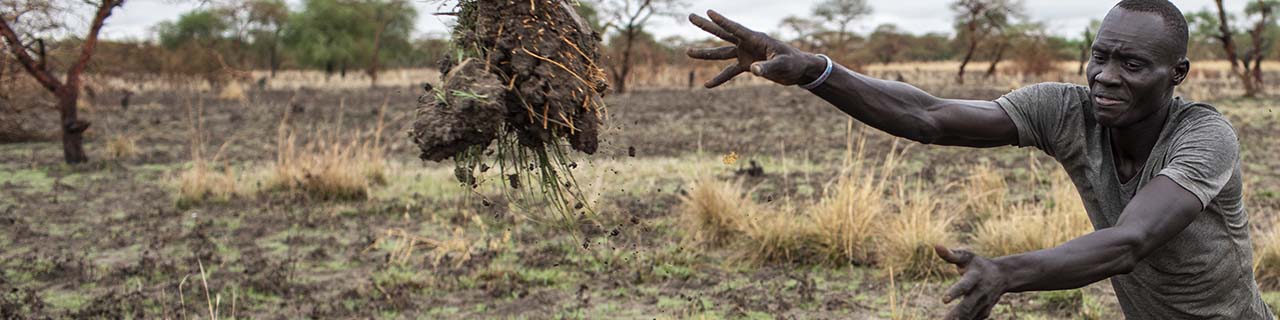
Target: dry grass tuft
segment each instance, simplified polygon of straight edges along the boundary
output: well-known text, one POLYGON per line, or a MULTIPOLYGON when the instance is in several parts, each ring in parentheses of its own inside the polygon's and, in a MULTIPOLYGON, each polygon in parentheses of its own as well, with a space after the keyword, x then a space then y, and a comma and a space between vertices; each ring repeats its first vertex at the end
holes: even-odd
POLYGON ((1254 259, 1253 268, 1257 282, 1261 285, 1270 288, 1274 288, 1280 285, 1280 224, 1276 224, 1269 230, 1265 232, 1255 233, 1254 244, 1254 259))
POLYGON ((236 172, 229 167, 225 166, 220 170, 213 168, 207 161, 193 161, 192 167, 180 173, 178 177, 178 206, 186 207, 206 202, 225 202, 240 193, 236 172))
POLYGON ((743 235, 743 256, 749 260, 759 263, 768 262, 791 262, 801 258, 813 256, 815 230, 813 221, 807 216, 794 214, 794 210, 781 209, 783 210, 760 210, 750 211, 740 225, 743 235))
POLYGON ((347 137, 340 137, 333 133, 318 132, 306 145, 298 143, 298 133, 287 125, 289 113, 286 113, 278 129, 276 161, 266 181, 267 190, 299 190, 324 199, 349 200, 360 200, 368 197, 370 186, 386 182, 386 164, 384 152, 380 139, 384 124, 383 120, 386 104, 384 101, 372 142, 361 140, 362 132, 358 131, 347 137))
POLYGON ((893 176, 898 166, 898 155, 896 143, 879 167, 869 164, 864 157, 865 140, 859 140, 856 153, 851 146, 848 164, 844 166, 846 170, 834 187, 829 189, 826 196, 809 214, 815 227, 815 237, 830 261, 839 264, 870 264, 874 259, 874 239, 881 227, 882 216, 887 212, 890 205, 885 200, 891 186, 887 184, 887 180, 879 178, 893 176))
POLYGON ((1029 252, 1053 247, 1092 231, 1092 227, 1082 202, 1065 173, 1059 170, 1053 173, 1049 191, 1045 200, 1038 203, 1024 203, 1015 205, 1012 210, 982 222, 975 231, 973 242, 980 253, 993 257, 1029 252))
POLYGON ((713 246, 723 245, 739 231, 746 218, 761 210, 759 205, 750 199, 740 182, 731 183, 719 181, 712 177, 706 177, 694 182, 688 194, 681 197, 682 204, 679 209, 681 220, 687 239, 700 245, 713 246))
POLYGON ((952 270, 947 263, 936 256, 933 249, 934 245, 939 244, 955 243, 956 237, 948 230, 953 218, 940 210, 941 206, 940 197, 918 189, 909 193, 901 192, 896 198, 898 214, 889 218, 882 234, 879 249, 881 266, 894 270, 904 277, 920 279, 939 277, 952 270))
MULTIPOLYGON (((177 197, 177 205, 182 208, 206 202, 227 202, 241 192, 236 173, 229 165, 223 164, 219 169, 217 165, 223 154, 234 139, 229 139, 220 146, 216 153, 210 158, 204 157, 205 141, 203 126, 203 105, 194 109, 188 103, 188 118, 191 136, 190 153, 192 158, 190 167, 178 174, 176 183, 178 188, 177 197)), ((109 151, 113 144, 109 143, 109 151)), ((131 140, 127 143, 133 145, 131 140)))
POLYGON ((122 160, 136 156, 138 152, 138 148, 136 144, 137 139, 135 136, 124 134, 120 134, 109 138, 106 142, 106 153, 105 158, 111 160, 122 160))
POLYGON ((966 179, 963 190, 967 201, 967 218, 976 221, 981 221, 994 216, 1003 216, 1009 208, 1006 202, 1008 194, 1008 186, 1002 174, 989 164, 985 162, 970 169, 970 175, 966 179))

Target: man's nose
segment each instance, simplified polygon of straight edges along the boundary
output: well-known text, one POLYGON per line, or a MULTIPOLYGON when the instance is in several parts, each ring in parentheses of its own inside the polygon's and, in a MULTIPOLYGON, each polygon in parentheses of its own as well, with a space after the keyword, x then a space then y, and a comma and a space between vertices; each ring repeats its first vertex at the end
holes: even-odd
POLYGON ((1116 69, 1117 67, 1113 65, 1107 65, 1109 66, 1104 66, 1098 74, 1094 76, 1095 82, 1106 86, 1116 86, 1120 85, 1121 81, 1119 74, 1119 70, 1116 69))

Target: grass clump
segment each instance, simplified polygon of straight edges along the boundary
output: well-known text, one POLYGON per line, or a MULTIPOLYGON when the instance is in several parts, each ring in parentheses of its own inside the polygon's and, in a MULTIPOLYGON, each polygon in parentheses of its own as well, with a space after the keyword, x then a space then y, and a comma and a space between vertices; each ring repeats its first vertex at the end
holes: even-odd
POLYGON ((206 141, 203 128, 203 105, 193 108, 188 103, 188 120, 190 128, 190 142, 191 166, 179 173, 176 179, 177 191, 177 206, 182 207, 188 207, 207 202, 227 202, 241 192, 236 173, 229 165, 217 165, 228 147, 235 139, 230 139, 223 143, 211 158, 206 158, 204 152, 206 141))
POLYGON ((800 258, 811 256, 816 249, 814 245, 815 226, 810 217, 803 215, 794 214, 792 210, 761 210, 751 211, 740 225, 745 241, 742 241, 744 257, 752 261, 761 262, 793 262, 800 258))
POLYGON ((1008 196, 1008 186, 1000 172, 988 163, 985 162, 970 169, 970 175, 966 178, 964 186, 964 194, 968 202, 967 208, 968 218, 978 222, 994 216, 1003 216, 1010 207, 1005 203, 1008 196))
POLYGON ((682 203, 678 210, 680 214, 681 226, 684 230, 688 240, 701 245, 714 246, 723 245, 739 231, 746 218, 761 210, 759 204, 752 201, 743 188, 741 182, 723 182, 710 177, 706 177, 696 181, 686 195, 681 196, 682 203))
POLYGON ((815 231, 816 240, 829 260, 839 264, 851 263, 858 264, 868 264, 872 262, 874 254, 874 240, 880 229, 884 213, 888 211, 890 204, 884 201, 891 185, 887 184, 887 180, 879 178, 892 176, 898 167, 898 158, 895 144, 879 167, 869 164, 864 156, 865 146, 865 139, 859 141, 856 153, 851 152, 846 170, 833 188, 829 189, 825 198, 809 212, 815 231))
MULTIPOLYGON (((384 127, 385 101, 380 109, 376 128, 373 132, 373 141, 367 141, 361 138, 364 132, 357 131, 344 138, 336 133, 341 130, 341 115, 335 127, 329 131, 322 130, 311 137, 311 141, 303 144, 298 141, 298 132, 288 125, 289 113, 287 109, 277 131, 277 147, 276 158, 265 184, 267 190, 298 190, 323 199, 346 200, 362 200, 368 197, 371 186, 386 182, 386 161, 380 138, 384 127)), ((340 109, 345 110, 344 101, 340 109)))
POLYGON ((948 228, 951 224, 952 217, 941 211, 941 203, 939 198, 918 189, 908 193, 901 191, 896 198, 898 214, 889 218, 881 236, 879 252, 881 256, 880 265, 891 269, 905 277, 921 279, 941 276, 953 269, 944 261, 937 257, 933 249, 936 244, 955 243, 955 238, 948 228))
POLYGON ((125 134, 121 134, 110 137, 106 142, 106 158, 110 160, 121 160, 133 157, 138 153, 138 148, 136 142, 137 138, 133 136, 125 134))
POLYGON ((982 222, 975 231, 973 241, 978 251, 987 256, 996 257, 1034 251, 1053 247, 1092 231, 1092 227, 1082 202, 1065 173, 1060 170, 1052 174, 1049 191, 1044 200, 1037 203, 1021 203, 1004 213, 990 218, 982 222))
POLYGON ((1260 233, 1255 233, 1254 248, 1254 259, 1253 268, 1256 280, 1262 286, 1270 288, 1275 288, 1280 285, 1280 227, 1273 226, 1271 229, 1260 233))

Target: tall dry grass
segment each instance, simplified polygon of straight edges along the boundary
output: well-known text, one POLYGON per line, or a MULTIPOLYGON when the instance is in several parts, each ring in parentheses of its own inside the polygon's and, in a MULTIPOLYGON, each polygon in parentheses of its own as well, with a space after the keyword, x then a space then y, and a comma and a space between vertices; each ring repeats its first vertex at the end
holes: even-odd
POLYGON ((743 237, 741 243, 740 255, 745 259, 759 263, 768 262, 791 262, 814 256, 817 248, 814 244, 815 234, 815 225, 810 216, 796 213, 794 209, 787 206, 770 210, 762 210, 748 211, 740 226, 743 237))
POLYGON ((211 157, 205 157, 206 139, 203 124, 203 101, 197 107, 193 107, 188 102, 188 121, 190 129, 190 142, 191 166, 181 171, 176 178, 177 190, 177 203, 181 208, 207 202, 223 202, 228 201, 242 192, 241 188, 238 182, 238 173, 227 163, 221 163, 222 156, 234 140, 234 137, 225 141, 211 157))
POLYGON ((753 201, 744 189, 741 182, 724 182, 711 177, 704 177, 694 182, 687 195, 681 196, 681 205, 679 209, 681 226, 687 239, 694 243, 706 246, 717 246, 724 245, 739 232, 747 217, 755 214, 754 212, 761 211, 760 205, 753 201))
POLYGON ((323 199, 350 200, 364 199, 368 197, 370 186, 386 182, 386 169, 385 152, 380 138, 384 128, 386 101, 381 105, 372 141, 363 140, 364 131, 353 131, 349 136, 342 136, 342 115, 345 110, 345 101, 341 101, 338 119, 332 128, 314 133, 308 143, 298 143, 299 132, 288 125, 291 112, 287 108, 277 131, 276 157, 265 184, 268 190, 298 190, 323 199))
POLYGON ((966 219, 973 221, 981 221, 994 216, 1002 216, 1010 209, 1007 203, 1008 193, 1008 186, 1002 174, 989 163, 985 162, 970 169, 970 173, 965 181, 963 191, 966 201, 966 219))
POLYGON ((1271 228, 1263 232, 1255 232, 1254 244, 1253 245, 1254 257, 1253 268, 1257 282, 1261 285, 1271 288, 1280 287, 1280 224, 1274 224, 1271 228))
MULTIPOLYGON (((890 185, 888 177, 894 176, 899 166, 899 160, 896 142, 878 167, 865 158, 866 139, 859 139, 856 150, 846 154, 845 169, 834 188, 830 188, 817 206, 808 212, 814 224, 817 241, 822 245, 821 251, 832 261, 841 263, 870 264, 874 259, 875 239, 882 227, 883 220, 891 205, 886 200, 886 196, 892 193, 890 189, 900 185, 890 185)), ((854 150, 851 142, 848 150, 854 150)))
POLYGON ((938 244, 956 243, 956 237, 950 229, 954 217, 941 210, 942 204, 939 196, 918 188, 909 192, 900 190, 895 200, 898 210, 896 214, 888 219, 881 237, 879 249, 881 267, 894 269, 902 276, 919 279, 941 277, 954 268, 936 256, 933 247, 938 244))
MULTIPOLYGON (((1051 175, 1049 190, 1041 202, 1015 204, 1010 210, 981 222, 973 236, 973 243, 979 252, 988 256, 1002 256, 1050 248, 1093 231, 1092 226, 1078 194, 1066 174, 1060 170, 1055 170, 1051 175)), ((1040 176, 1037 170, 1033 168, 1033 176, 1040 176)))

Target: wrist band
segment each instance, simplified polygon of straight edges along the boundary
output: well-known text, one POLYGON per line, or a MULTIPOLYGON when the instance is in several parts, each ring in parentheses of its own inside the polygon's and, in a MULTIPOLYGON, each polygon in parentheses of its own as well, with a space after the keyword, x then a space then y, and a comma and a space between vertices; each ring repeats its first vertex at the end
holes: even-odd
POLYGON ((825 82, 833 71, 833 61, 827 56, 823 54, 819 54, 816 56, 823 58, 826 62, 826 66, 824 72, 814 81, 808 84, 802 85, 800 87, 807 90, 811 90, 816 88, 825 82))

